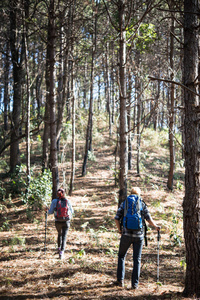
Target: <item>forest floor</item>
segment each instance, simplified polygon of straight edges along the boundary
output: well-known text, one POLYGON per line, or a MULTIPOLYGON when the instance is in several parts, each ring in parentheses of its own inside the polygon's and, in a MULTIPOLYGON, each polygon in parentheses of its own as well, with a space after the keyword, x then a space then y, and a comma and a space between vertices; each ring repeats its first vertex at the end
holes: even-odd
MULTIPOLYGON (((77 163, 73 196, 68 197, 74 207, 75 213, 69 232, 64 260, 59 260, 56 248, 56 232, 52 215, 48 216, 46 253, 44 249, 45 233, 45 213, 41 211, 34 215, 34 222, 28 222, 25 205, 18 199, 13 199, 12 204, 7 206, 7 218, 12 221, 12 228, 8 231, 0 231, 0 238, 1 251, 0 256, 1 267, 0 274, 0 299, 95 299, 185 299, 180 295, 184 288, 184 265, 185 257, 183 241, 179 244, 183 238, 182 227, 182 212, 183 188, 181 179, 175 181, 176 187, 172 193, 166 189, 167 167, 163 165, 167 160, 168 151, 164 149, 150 149, 150 145, 143 145, 142 152, 145 156, 140 178, 136 173, 134 165, 128 176, 128 186, 141 186, 142 196, 156 222, 162 226, 161 233, 161 240, 159 244, 159 269, 157 268, 157 232, 149 227, 148 236, 148 246, 143 248, 140 283, 138 290, 130 290, 132 265, 132 249, 129 249, 126 260, 126 268, 125 287, 121 288, 114 285, 116 278, 117 256, 120 237, 116 229, 114 219, 118 204, 118 190, 115 186, 113 171, 115 159, 113 154, 114 146, 105 136, 102 140, 101 147, 94 149, 95 159, 88 161, 86 177, 81 177, 81 161, 77 163), (159 283, 156 275, 159 270, 159 283)), ((62 167, 69 176, 70 164, 62 167)))

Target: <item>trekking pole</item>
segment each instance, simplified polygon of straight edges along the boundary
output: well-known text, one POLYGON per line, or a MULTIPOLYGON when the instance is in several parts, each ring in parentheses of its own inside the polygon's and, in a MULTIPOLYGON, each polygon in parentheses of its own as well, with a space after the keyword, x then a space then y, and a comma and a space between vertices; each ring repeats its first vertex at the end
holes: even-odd
POLYGON ((46 254, 46 244, 47 230, 47 217, 48 213, 46 209, 45 218, 45 244, 44 251, 46 254))
POLYGON ((160 230, 158 230, 157 239, 157 282, 159 282, 159 242, 161 237, 160 234, 160 230))

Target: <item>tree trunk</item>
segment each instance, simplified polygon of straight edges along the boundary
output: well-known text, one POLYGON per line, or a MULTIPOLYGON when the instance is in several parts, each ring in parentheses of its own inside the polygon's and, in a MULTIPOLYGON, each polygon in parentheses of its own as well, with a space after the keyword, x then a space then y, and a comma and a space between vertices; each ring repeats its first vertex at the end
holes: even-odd
POLYGON ((72 4, 70 8, 71 14, 70 12, 71 18, 70 17, 71 25, 71 37, 70 35, 71 41, 71 47, 70 52, 72 57, 71 64, 71 95, 72 113, 72 149, 71 168, 71 174, 70 183, 69 194, 71 197, 72 193, 74 184, 75 170, 75 155, 76 151, 75 144, 75 113, 76 109, 75 104, 74 85, 74 67, 73 52, 74 47, 73 42, 73 19, 74 13, 73 9, 74 7, 74 3, 72 7, 72 4))
POLYGON ((127 141, 127 121, 126 98, 126 41, 125 18, 125 0, 119 0, 118 3, 119 14, 120 36, 119 62, 120 92, 120 166, 119 183, 120 187, 119 196, 119 204, 124 201, 127 195, 127 164, 128 160, 127 141))
POLYGON ((88 65, 87 67, 87 61, 85 57, 84 71, 84 75, 83 90, 83 101, 82 105, 83 103, 83 108, 86 108, 87 90, 87 69, 88 65))
MULTIPOLYGON (((200 297, 200 194, 199 190, 200 182, 200 140, 199 109, 199 97, 185 89, 184 97, 185 105, 185 187, 185 195, 183 203, 183 216, 184 232, 186 251, 186 272, 184 296, 193 296, 200 297)), ((184 85, 194 91, 199 92, 197 89, 196 80, 198 77, 198 63, 199 65, 198 50, 199 25, 198 16, 198 0, 185 0, 184 3, 184 85)))
POLYGON ((132 84, 131 71, 129 67, 128 84, 128 99, 129 103, 127 111, 127 116, 128 130, 129 134, 128 132, 128 170, 131 170, 132 168, 132 151, 131 136, 132 132, 130 131, 131 127, 131 98, 132 84))
MULTIPOLYGON (((43 141, 43 145, 42 162, 42 171, 44 172, 45 169, 48 169, 49 165, 49 140, 48 142, 50 135, 50 128, 49 123, 50 125, 49 112, 50 114, 49 105, 49 92, 48 94, 49 89, 48 86, 49 88, 47 81, 49 80, 46 80, 46 98, 45 109, 44 124, 43 141)), ((46 76, 47 78, 47 73, 46 76)))
POLYGON ((54 196, 55 198, 58 187, 59 181, 58 171, 57 156, 57 139, 56 120, 56 116, 55 93, 55 73, 54 75, 55 69, 54 71, 55 65, 54 67, 55 61, 55 17, 54 4, 54 0, 50 0, 49 12, 48 35, 48 42, 47 46, 49 50, 48 72, 49 78, 49 96, 50 118, 50 158, 51 166, 52 178, 53 188, 52 193, 53 191, 53 198, 54 196))
POLYGON ((88 157, 88 151, 92 151, 92 131, 93 119, 92 121, 93 115, 93 87, 94 69, 94 55, 95 53, 94 46, 93 44, 92 55, 92 60, 91 73, 90 92, 90 101, 89 112, 87 130, 86 137, 85 152, 83 164, 82 169, 82 176, 85 176, 86 174, 86 169, 88 157))
POLYGON ((4 73, 4 106, 4 130, 7 131, 8 129, 8 114, 9 96, 8 92, 9 80, 9 43, 7 40, 6 45, 6 50, 5 61, 4 66, 5 64, 4 73))
POLYGON ((17 14, 17 8, 18 2, 11 0, 10 3, 10 44, 12 60, 13 70, 13 101, 12 122, 11 126, 12 130, 11 136, 10 157, 10 172, 12 173, 15 171, 16 167, 20 162, 19 149, 19 139, 18 141, 19 133, 20 122, 21 106, 22 84, 23 74, 22 70, 22 66, 24 59, 24 41, 22 37, 18 36, 19 35, 17 25, 17 21, 19 16, 17 14), (19 47, 19 41, 21 37, 21 50, 19 47))
POLYGON ((141 117, 141 102, 139 92, 137 95, 137 175, 140 176, 140 144, 141 140, 140 133, 141 117))
POLYGON ((97 14, 95 13, 94 32, 94 34, 92 34, 92 48, 91 69, 90 88, 90 99, 89 112, 87 130, 86 137, 85 152, 83 164, 82 169, 82 176, 85 176, 86 174, 86 168, 88 157, 88 151, 92 151, 92 137, 93 117, 93 97, 94 71, 94 63, 96 48, 96 40, 97 20, 97 14))
MULTIPOLYGON (((168 177, 167 187, 171 190, 173 190, 174 169, 175 167, 175 155, 174 136, 174 115, 175 117, 174 108, 174 90, 175 88, 173 83, 171 85, 170 96, 171 104, 170 102, 169 117, 169 141, 170 161, 170 167, 168 177)), ((170 35, 170 64, 171 74, 170 78, 173 82, 174 79, 174 20, 173 15, 172 15, 170 35)), ((173 11, 173 5, 171 8, 173 11)))
POLYGON ((29 186, 31 177, 30 154, 30 108, 31 102, 30 91, 30 87, 29 68, 28 49, 28 26, 26 20, 28 20, 29 16, 29 0, 26 0, 25 5, 24 33, 25 35, 25 57, 26 77, 26 84, 27 104, 27 111, 26 130, 26 155, 27 175, 27 188, 29 188, 29 186))
POLYGON ((114 43, 112 40, 111 44, 110 48, 111 48, 112 55, 111 70, 111 74, 110 78, 111 84, 111 101, 112 117, 112 123, 114 123, 115 113, 115 86, 114 69, 114 43))
POLYGON ((70 182, 69 195, 71 196, 72 194, 74 182, 75 172, 75 138, 75 103, 74 88, 73 71, 73 66, 72 66, 71 83, 71 89, 72 107, 72 153, 71 170, 71 175, 70 182))
POLYGON ((111 114, 110 91, 110 82, 109 77, 110 79, 109 72, 109 44, 107 41, 106 46, 105 63, 106 74, 105 78, 106 77, 105 87, 106 91, 106 102, 107 110, 109 117, 109 134, 111 138, 112 133, 112 129, 111 114))

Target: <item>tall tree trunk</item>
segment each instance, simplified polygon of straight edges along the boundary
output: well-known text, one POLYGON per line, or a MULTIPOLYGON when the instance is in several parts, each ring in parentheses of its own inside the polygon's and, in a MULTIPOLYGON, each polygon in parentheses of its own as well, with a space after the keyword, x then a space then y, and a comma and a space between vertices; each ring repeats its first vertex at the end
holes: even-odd
POLYGON ((73 54, 74 50, 73 33, 73 28, 74 6, 74 2, 72 7, 72 4, 70 8, 71 14, 70 12, 71 18, 71 47, 70 52, 72 57, 71 62, 71 72, 70 70, 71 78, 71 95, 72 113, 72 149, 71 168, 71 175, 70 182, 69 195, 72 195, 73 188, 74 184, 75 170, 75 155, 76 151, 75 146, 75 111, 76 109, 75 104, 74 85, 74 63, 73 54))
POLYGON ((111 71, 110 79, 111 83, 111 89, 110 87, 111 93, 111 101, 112 117, 112 123, 114 123, 115 111, 115 86, 114 82, 115 84, 114 75, 114 42, 112 41, 110 45, 111 50, 112 54, 111 71))
POLYGON ((64 73, 64 62, 66 61, 64 55, 64 32, 63 23, 62 14, 60 11, 60 20, 59 37, 60 50, 59 55, 59 60, 58 75, 58 79, 57 98, 57 106, 58 110, 57 123, 57 148, 59 152, 59 146, 60 136, 62 129, 63 119, 64 115, 65 99, 63 99, 64 92, 63 94, 63 92, 65 87, 64 84, 64 77, 66 76, 64 73))
MULTIPOLYGON (((173 190, 174 169, 175 167, 175 155, 174 136, 174 90, 175 88, 173 83, 171 85, 170 96, 171 104, 170 102, 169 117, 169 141, 170 161, 170 167, 168 177, 167 187, 171 190, 173 190)), ((170 64, 171 74, 170 78, 173 82, 174 79, 174 19, 172 14, 171 26, 170 37, 170 64)), ((173 5, 171 8, 173 11, 173 5)))
POLYGON ((29 17, 29 0, 26 0, 25 5, 24 27, 25 43, 25 57, 26 77, 26 84, 27 104, 27 111, 26 130, 26 155, 27 175, 27 187, 29 188, 31 173, 30 167, 31 169, 30 162, 30 107, 31 103, 30 88, 29 68, 28 49, 28 25, 26 21, 29 17))
POLYGON ((94 57, 95 53, 94 46, 93 44, 92 54, 92 58, 91 73, 90 92, 90 101, 89 112, 87 130, 86 137, 85 152, 83 164, 82 169, 82 176, 85 176, 86 174, 86 169, 88 157, 88 151, 92 151, 92 138, 93 112, 93 87, 94 69, 94 57))
MULTIPOLYGON (((186 271, 184 296, 191 296, 196 295, 197 298, 200 297, 200 192, 199 188, 200 184, 200 134, 199 111, 199 97, 185 88, 184 96, 185 106, 185 187, 185 195, 183 203, 183 216, 184 232, 186 251, 186 271)), ((198 75, 199 55, 198 50, 199 26, 198 15, 199 9, 198 4, 198 0, 185 0, 184 3, 184 85, 195 92, 199 92, 196 82, 198 75)))
POLYGON ((99 74, 98 79, 98 97, 97 106, 97 110, 100 111, 101 107, 101 77, 99 74))
POLYGON ((18 141, 19 133, 20 122, 21 106, 22 84, 23 74, 22 70, 22 66, 24 59, 24 41, 23 36, 18 36, 19 34, 17 26, 18 15, 17 12, 18 8, 16 7, 19 5, 18 1, 11 0, 10 3, 10 46, 12 59, 13 71, 13 100, 12 123, 11 143, 10 150, 10 171, 11 173, 15 171, 16 167, 20 162, 19 149, 19 139, 18 141), (21 38, 21 48, 19 48, 19 41, 21 38))
POLYGON ((94 34, 92 34, 92 56, 91 69, 90 88, 90 99, 89 112, 87 130, 86 137, 85 152, 83 164, 82 169, 82 176, 85 176, 86 174, 86 168, 88 157, 88 151, 92 151, 92 139, 93 119, 93 98, 94 72, 94 63, 96 48, 96 44, 97 24, 97 13, 95 13, 94 28, 94 34))
POLYGON ((72 111, 72 152, 71 169, 71 174, 70 183, 69 194, 71 197, 72 193, 74 184, 75 170, 75 136, 75 103, 74 88, 73 71, 73 64, 72 66, 71 83, 71 87, 72 111))
POLYGON ((127 165, 128 161, 127 140, 127 121, 126 98, 126 41, 125 18, 125 0, 119 0, 118 3, 119 15, 120 35, 120 39, 119 62, 119 66, 120 88, 120 166, 119 183, 120 187, 119 196, 119 204, 124 201, 127 195, 127 171, 128 167, 127 165))
MULTIPOLYGON (((141 101, 139 93, 137 93, 137 175, 140 176, 140 148, 141 136, 140 132, 141 118, 141 101)), ((140 90, 141 89, 137 90, 140 91, 140 90)))
POLYGON ((87 69, 88 65, 87 67, 87 61, 85 56, 84 72, 84 76, 83 89, 83 108, 86 108, 87 90, 87 69))
POLYGON ((53 187, 53 198, 54 196, 55 198, 58 187, 59 181, 58 171, 57 152, 57 141, 56 118, 56 114, 55 91, 55 56, 55 17, 54 4, 54 0, 50 0, 49 12, 48 35, 48 42, 47 46, 49 50, 48 72, 49 78, 49 96, 50 118, 50 157, 52 177, 53 187))
POLYGON ((105 74, 106 79, 105 86, 106 92, 106 96, 107 110, 109 117, 109 134, 111 138, 112 133, 112 129, 111 114, 110 91, 110 84, 109 77, 110 79, 109 72, 109 44, 107 41, 106 46, 105 62, 106 76, 105 74))
POLYGON ((132 85, 131 70, 129 67, 128 82, 128 99, 129 103, 127 113, 128 133, 129 131, 128 136, 128 169, 131 170, 132 168, 132 151, 131 136, 132 132, 130 131, 131 129, 131 97, 132 85))
POLYGON ((43 141, 43 145, 42 162, 42 171, 44 172, 45 169, 48 169, 49 165, 49 145, 50 129, 50 125, 49 127, 50 122, 49 113, 50 113, 49 104, 49 86, 47 82, 50 80, 47 80, 47 71, 46 73, 46 98, 45 109, 44 124, 43 141))
POLYGON ((9 96, 8 92, 9 80, 9 43, 7 40, 6 45, 6 49, 5 60, 4 67, 5 65, 4 72, 4 105, 4 130, 7 131, 8 129, 8 112, 9 96))

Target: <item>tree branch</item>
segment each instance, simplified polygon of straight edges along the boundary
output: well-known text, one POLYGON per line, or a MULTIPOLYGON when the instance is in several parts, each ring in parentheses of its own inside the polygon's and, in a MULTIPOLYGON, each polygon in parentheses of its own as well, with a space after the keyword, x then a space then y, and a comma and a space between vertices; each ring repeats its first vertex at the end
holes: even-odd
MULTIPOLYGON (((4 151, 4 150, 8 148, 11 144, 17 141, 21 140, 21 139, 26 137, 26 133, 23 134, 17 137, 18 138, 11 142, 12 141, 10 141, 6 143, 4 143, 4 144, 0 149, 0 156, 4 151)), ((38 125, 38 128, 34 129, 31 131, 29 132, 33 134, 31 135, 34 135, 38 133, 40 130, 38 125)))
POLYGON ((161 81, 174 84, 178 85, 194 94, 195 95, 199 96, 200 98, 200 94, 197 93, 183 84, 182 83, 171 80, 166 79, 162 78, 158 78, 150 76, 148 76, 149 79, 154 80, 161 81))

